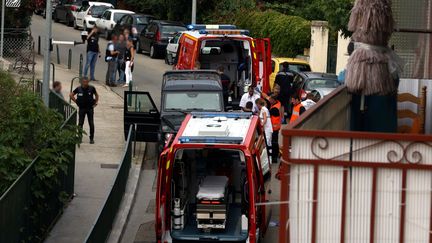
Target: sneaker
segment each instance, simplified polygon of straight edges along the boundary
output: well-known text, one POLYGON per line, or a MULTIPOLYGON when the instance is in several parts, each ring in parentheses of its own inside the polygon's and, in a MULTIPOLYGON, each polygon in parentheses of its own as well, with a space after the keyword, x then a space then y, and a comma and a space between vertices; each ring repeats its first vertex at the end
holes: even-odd
POLYGON ((90 144, 94 144, 95 143, 93 139, 91 139, 90 142, 90 144))

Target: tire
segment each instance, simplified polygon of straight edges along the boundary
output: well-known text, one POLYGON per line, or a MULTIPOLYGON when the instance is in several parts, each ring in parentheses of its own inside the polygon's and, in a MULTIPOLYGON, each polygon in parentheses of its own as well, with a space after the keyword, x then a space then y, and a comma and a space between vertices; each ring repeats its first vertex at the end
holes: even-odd
POLYGON ((68 21, 67 24, 67 26, 72 27, 74 24, 75 20, 71 20, 73 21, 68 21))
POLYGON ((157 52, 154 46, 155 45, 151 45, 150 47, 150 51, 149 54, 152 59, 158 58, 157 57, 157 52))
POLYGON ((73 28, 77 30, 78 30, 78 27, 76 23, 76 20, 74 20, 73 24, 73 28))
POLYGON ((109 35, 110 37, 109 32, 107 29, 104 31, 104 38, 107 40, 109 40, 109 35))

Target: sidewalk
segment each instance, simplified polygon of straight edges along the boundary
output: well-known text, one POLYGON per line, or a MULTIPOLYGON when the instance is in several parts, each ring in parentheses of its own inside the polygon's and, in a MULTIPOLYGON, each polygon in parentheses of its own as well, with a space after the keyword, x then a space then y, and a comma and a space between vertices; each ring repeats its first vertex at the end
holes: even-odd
MULTIPOLYGON (((123 131, 123 101, 120 97, 105 86, 98 83, 91 83, 96 89, 100 97, 99 103, 95 110, 95 144, 90 146, 88 135, 84 135, 83 142, 76 150, 75 181, 75 196, 71 202, 67 206, 63 214, 51 231, 45 242, 50 243, 66 242, 71 243, 77 242, 82 243, 87 235, 99 212, 110 189, 117 170, 117 166, 123 153, 125 141, 123 131)), ((56 80, 62 82, 64 98, 68 101, 68 96, 70 91, 71 79, 78 75, 77 73, 60 66, 56 66, 55 74, 56 80)), ((42 58, 37 56, 36 74, 36 78, 42 77, 42 58)), ((86 119, 84 129, 88 133, 89 129, 86 119)), ((75 82, 74 88, 80 83, 75 82)))

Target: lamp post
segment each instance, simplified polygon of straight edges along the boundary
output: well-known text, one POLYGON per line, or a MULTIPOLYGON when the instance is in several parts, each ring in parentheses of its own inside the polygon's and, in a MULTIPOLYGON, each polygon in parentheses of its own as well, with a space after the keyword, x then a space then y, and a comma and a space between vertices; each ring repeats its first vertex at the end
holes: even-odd
POLYGON ((49 106, 49 102, 50 82, 50 64, 51 54, 50 52, 51 40, 52 8, 52 2, 51 0, 47 0, 46 3, 46 11, 45 40, 44 58, 43 73, 42 94, 43 99, 44 103, 47 107, 49 106))
POLYGON ((197 0, 192 0, 192 13, 191 24, 196 24, 196 12, 197 4, 197 0))

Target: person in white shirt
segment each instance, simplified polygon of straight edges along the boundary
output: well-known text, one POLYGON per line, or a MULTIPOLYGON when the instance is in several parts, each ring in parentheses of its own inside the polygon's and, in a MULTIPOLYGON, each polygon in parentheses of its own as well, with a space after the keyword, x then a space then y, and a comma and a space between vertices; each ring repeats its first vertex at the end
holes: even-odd
POLYGON ((261 98, 260 95, 261 94, 255 93, 254 87, 250 86, 249 85, 248 92, 244 94, 243 94, 242 98, 241 98, 239 106, 241 107, 243 111, 246 111, 246 105, 248 102, 252 102, 253 103, 253 107, 252 112, 256 113, 258 110, 258 109, 256 105, 256 100, 260 98, 261 98))
POLYGON ((310 93, 308 93, 305 100, 301 102, 303 106, 306 110, 310 109, 311 107, 315 105, 318 100, 317 100, 315 96, 310 93))
POLYGON ((267 148, 270 148, 272 143, 271 142, 273 130, 270 115, 270 113, 266 106, 266 102, 264 99, 260 98, 255 102, 259 111, 259 116, 265 135, 266 140, 267 148))

